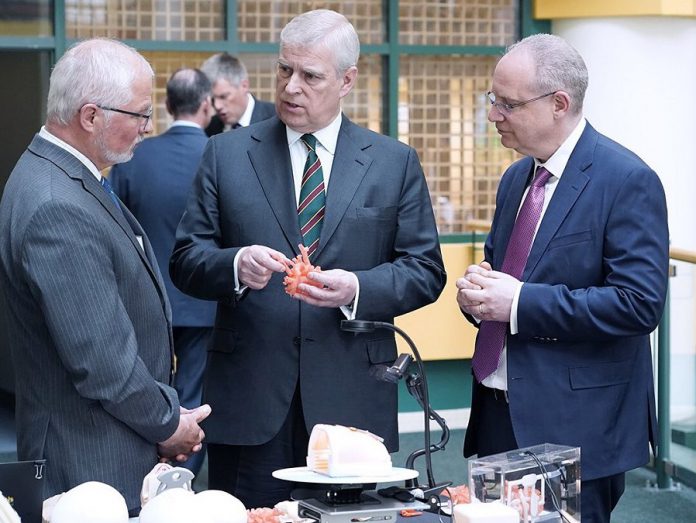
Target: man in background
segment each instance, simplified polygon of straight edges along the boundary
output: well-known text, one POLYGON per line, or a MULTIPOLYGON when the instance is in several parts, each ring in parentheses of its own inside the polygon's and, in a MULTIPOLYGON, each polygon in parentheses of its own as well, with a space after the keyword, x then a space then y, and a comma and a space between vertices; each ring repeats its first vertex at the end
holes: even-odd
POLYGON ((650 444, 655 446, 656 426, 650 336, 660 320, 665 302, 669 265, 667 211, 663 187, 656 173, 632 152, 596 131, 583 117, 583 102, 588 82, 587 68, 580 54, 560 37, 542 34, 531 36, 510 47, 494 69, 488 117, 495 124, 503 145, 527 156, 506 170, 499 185, 492 227, 485 246, 485 262, 470 266, 457 282, 459 306, 479 328, 472 364, 474 376, 471 417, 465 440, 464 456, 483 456, 544 443, 581 447, 582 478, 582 523, 606 523, 623 492, 625 471, 647 464, 650 444))
POLYGON ((214 338, 205 374, 204 397, 217 413, 205 427, 208 438, 209 487, 234 493, 248 508, 270 506, 289 497, 294 484, 271 477, 273 470, 305 465, 310 431, 317 423, 340 424, 367 430, 383 438, 389 451, 398 450, 397 391, 393 385, 375 380, 369 369, 396 360, 395 335, 385 330, 357 336, 341 330, 341 319, 358 319, 387 321, 435 301, 445 285, 445 276, 429 192, 416 151, 405 144, 356 125, 341 113, 341 101, 355 85, 359 52, 358 33, 344 16, 329 10, 315 10, 295 18, 283 29, 276 78, 276 117, 210 139, 179 229, 171 266, 172 279, 180 289, 195 296, 219 301, 214 338), (298 244, 306 245, 312 262, 323 270, 313 275, 318 287, 302 284, 294 299, 287 295, 282 284, 286 260, 299 254, 298 244))
POLYGON ((200 449, 203 433, 198 424, 210 411, 208 405, 193 411, 181 408, 176 392, 170 385, 173 355, 170 307, 150 243, 139 224, 117 198, 100 172, 116 163, 129 160, 137 143, 151 130, 153 69, 135 50, 111 39, 90 39, 74 45, 60 58, 51 74, 45 124, 19 160, 6 185, 0 205, 0 286, 8 331, 2 332, 12 350, 16 389, 17 454, 20 460, 46 459, 46 498, 87 481, 100 481, 111 485, 124 495, 131 515, 139 513, 142 479, 160 459, 186 460, 187 455, 200 449))
POLYGON ((201 69, 208 77, 212 85, 213 103, 216 113, 205 130, 207 135, 211 136, 228 130, 246 126, 266 119, 275 115, 275 106, 271 103, 256 99, 249 91, 249 81, 246 66, 237 58, 227 53, 219 53, 209 58, 202 64, 201 69))
MULTIPOLYGON (((176 228, 182 216, 195 174, 208 139, 203 130, 209 123, 211 114, 210 81, 199 69, 180 69, 173 74, 167 84, 166 108, 175 120, 170 128, 159 136, 147 139, 138 146, 131 161, 113 166, 109 177, 115 192, 137 219, 150 239, 172 308, 172 319, 176 365, 174 383, 181 405, 190 409, 201 406, 202 376, 215 318, 215 303, 196 299, 185 295, 172 284, 168 268, 169 259, 174 245, 176 228)), ((204 450, 195 454, 183 465, 198 475, 204 456, 204 450)))

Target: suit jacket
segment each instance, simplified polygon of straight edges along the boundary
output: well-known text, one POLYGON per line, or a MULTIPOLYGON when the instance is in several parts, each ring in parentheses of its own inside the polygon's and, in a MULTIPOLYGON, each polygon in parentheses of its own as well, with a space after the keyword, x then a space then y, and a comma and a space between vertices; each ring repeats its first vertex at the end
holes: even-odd
POLYGON ((156 443, 172 436, 179 422, 179 404, 174 390, 169 385, 172 357, 170 309, 149 241, 125 206, 122 214, 92 173, 71 154, 36 135, 8 179, 0 207, 0 282, 8 319, 7 342, 11 346, 16 382, 16 418, 19 460, 47 459, 45 496, 54 495, 91 479, 114 485, 125 497, 130 510, 140 508, 139 494, 143 478, 158 461, 156 443), (135 235, 141 235, 145 251, 140 246, 135 235))
MULTIPOLYGON (((254 97, 255 103, 250 122, 252 124, 268 119, 276 115, 276 112, 274 103, 259 100, 254 97)), ((210 137, 214 135, 222 133, 224 130, 224 124, 217 115, 214 115, 205 131, 206 135, 210 137)))
MULTIPOLYGON (((208 144, 187 208, 179 227, 171 267, 173 281, 186 293, 219 301, 213 346, 209 355, 204 387, 205 402, 210 402, 214 413, 205 426, 207 441, 238 445, 260 445, 277 434, 298 385, 308 432, 317 423, 344 424, 368 430, 384 438, 388 449, 398 449, 396 387, 369 376, 371 366, 393 362, 397 354, 393 333, 383 330, 358 336, 340 330, 340 321, 346 318, 339 309, 310 306, 286 295, 282 284, 283 274, 276 273, 264 289, 247 293, 241 300, 234 294, 233 259, 241 247, 256 244, 266 245, 294 258, 302 241, 298 223, 297 207, 285 125, 276 117, 249 127, 213 137, 208 144)), ((341 268, 356 274, 361 286, 356 318, 392 322, 393 318, 436 300, 446 280, 428 188, 414 148, 359 127, 343 117, 327 192, 325 219, 314 263, 326 269, 341 268)))
MULTIPOLYGON (((548 442, 581 447, 582 477, 587 480, 613 475, 645 464, 649 458, 649 441, 654 445, 657 437, 649 334, 655 329, 661 317, 666 296, 668 268, 668 238, 667 213, 664 192, 658 176, 634 154, 587 125, 568 162, 539 227, 521 280, 523 284, 518 305, 518 334, 507 336, 509 406, 516 441, 522 447, 548 442)), ((522 197, 535 165, 529 156, 513 164, 501 178, 493 223, 485 247, 485 258, 499 271, 522 197)), ((477 399, 473 398, 469 431, 476 431, 477 399)), ((468 432, 464 455, 477 453, 468 432)))
POLYGON ((136 149, 133 159, 129 162, 115 165, 111 170, 109 178, 116 193, 138 220, 150 239, 165 285, 172 309, 174 326, 213 327, 216 302, 199 300, 184 294, 174 286, 169 275, 168 264, 174 245, 176 228, 182 216, 201 157, 208 139, 202 129, 188 126, 174 126, 161 135, 144 140, 136 149))

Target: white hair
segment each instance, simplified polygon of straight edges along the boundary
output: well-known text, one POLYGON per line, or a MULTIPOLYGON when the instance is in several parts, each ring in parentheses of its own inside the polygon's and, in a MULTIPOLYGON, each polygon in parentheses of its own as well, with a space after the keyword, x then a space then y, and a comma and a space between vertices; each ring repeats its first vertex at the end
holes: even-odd
POLYGON ((356 30, 346 17, 334 11, 325 9, 318 9, 301 14, 291 20, 283 29, 280 36, 280 42, 281 48, 297 46, 306 47, 321 45, 333 51, 335 60, 334 67, 340 75, 349 68, 357 65, 360 52, 360 44, 356 30))
POLYGON ((51 74, 47 106, 47 121, 67 125, 75 116, 83 105, 90 103, 112 107, 123 106, 131 101, 133 82, 138 74, 144 72, 154 76, 151 66, 135 49, 115 40, 104 38, 97 38, 80 42, 74 45, 58 60, 51 74))

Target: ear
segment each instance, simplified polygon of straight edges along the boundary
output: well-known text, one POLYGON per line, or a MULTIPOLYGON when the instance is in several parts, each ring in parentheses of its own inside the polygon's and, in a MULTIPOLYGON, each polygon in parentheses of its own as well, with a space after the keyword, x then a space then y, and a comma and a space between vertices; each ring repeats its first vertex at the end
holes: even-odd
POLYGON ((243 92, 248 92, 250 86, 249 81, 248 79, 243 79, 240 83, 240 87, 245 91, 243 92))
POLYGON ((559 90, 553 96, 553 100, 554 116, 559 117, 564 116, 570 112, 571 99, 569 94, 565 91, 559 90))
POLYGON ((346 96, 352 89, 355 84, 357 77, 358 70, 356 66, 351 66, 343 73, 342 78, 342 85, 340 91, 340 97, 342 98, 346 96))
POLYGON ((78 113, 79 122, 81 127, 86 131, 90 133, 94 131, 95 122, 99 117, 98 113, 99 109, 95 104, 89 103, 81 107, 78 113))

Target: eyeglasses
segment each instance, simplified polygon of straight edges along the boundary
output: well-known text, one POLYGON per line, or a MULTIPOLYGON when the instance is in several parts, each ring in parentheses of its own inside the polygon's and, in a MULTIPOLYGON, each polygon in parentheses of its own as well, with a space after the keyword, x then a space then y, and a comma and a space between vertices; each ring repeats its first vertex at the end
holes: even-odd
POLYGON ((145 119, 141 126, 141 130, 147 127, 148 122, 152 116, 153 113, 151 109, 148 113, 140 113, 119 109, 100 105, 96 103, 96 105, 103 110, 115 112, 135 117, 145 119))
POLYGON ((557 91, 550 92, 528 100, 517 102, 511 104, 502 102, 496 100, 496 95, 492 91, 488 91, 486 95, 491 105, 495 107, 498 111, 505 115, 510 113, 516 108, 530 103, 547 97, 556 94, 557 91))

